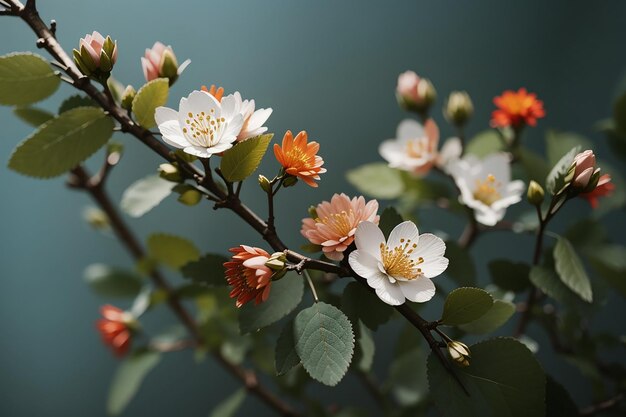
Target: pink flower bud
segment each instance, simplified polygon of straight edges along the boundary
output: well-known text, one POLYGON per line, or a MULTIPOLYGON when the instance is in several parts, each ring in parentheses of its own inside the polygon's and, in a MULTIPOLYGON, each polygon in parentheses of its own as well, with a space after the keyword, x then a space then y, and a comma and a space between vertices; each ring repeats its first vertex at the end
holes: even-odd
POLYGON ((595 168, 596 161, 595 156, 592 150, 587 150, 580 153, 575 156, 574 161, 575 168, 573 180, 573 184, 575 187, 584 188, 588 185, 594 173, 600 170, 595 168))
POLYGON ((87 50, 97 67, 99 66, 100 62, 100 56, 103 46, 105 39, 99 32, 95 31, 91 35, 87 34, 85 37, 80 39, 79 45, 87 50))
POLYGON ((435 100, 437 96, 436 90, 430 80, 419 77, 414 71, 407 71, 399 75, 396 90, 396 94, 399 105, 403 108, 423 115, 427 114, 428 110, 435 100))
POLYGON ((399 75, 398 80, 397 86, 396 90, 398 94, 404 98, 415 102, 419 101, 417 90, 420 78, 415 72, 411 71, 407 71, 399 75))
POLYGON ((189 59, 179 66, 173 50, 171 46, 167 46, 160 42, 156 42, 151 49, 146 49, 144 57, 141 58, 142 68, 146 81, 151 81, 157 78, 169 78, 171 85, 178 77, 189 63, 189 59))

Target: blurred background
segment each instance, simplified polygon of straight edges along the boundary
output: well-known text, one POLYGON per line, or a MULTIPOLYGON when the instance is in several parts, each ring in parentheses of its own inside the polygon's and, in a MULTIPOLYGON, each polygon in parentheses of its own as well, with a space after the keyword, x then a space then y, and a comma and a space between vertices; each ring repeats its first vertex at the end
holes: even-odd
MULTIPOLYGON (((307 130, 311 139, 319 141, 327 172, 315 191, 301 184, 278 195, 277 226, 287 244, 297 247, 303 243, 298 229, 308 206, 330 198, 334 192, 356 192, 345 180, 345 171, 367 162, 380 161, 376 146, 383 140, 394 136, 397 123, 407 116, 395 103, 394 92, 397 75, 409 68, 431 79, 439 92, 438 108, 451 89, 467 89, 477 110, 467 130, 470 135, 487 128, 493 97, 508 89, 526 87, 544 101, 547 117, 523 139, 541 152, 547 128, 577 131, 597 143, 596 151, 618 167, 593 124, 610 115, 612 99, 626 66, 626 2, 590 2, 582 0, 503 2, 497 0, 459 1, 252 1, 142 1, 50 0, 38 2, 44 20, 57 19, 59 40, 69 52, 85 34, 97 30, 118 40, 119 55, 114 74, 119 81, 139 87, 144 83, 139 58, 157 40, 173 46, 180 62, 189 57, 193 62, 170 92, 170 105, 200 85, 215 83, 257 101, 257 106, 275 109, 267 125, 281 138, 285 130, 307 130)), ((65 188, 64 178, 42 181, 23 177, 7 169, 4 161, 0 166, 0 188, 3 192, 0 229, 0 314, 2 318, 0 349, 0 415, 13 417, 87 415, 104 417, 107 389, 118 362, 101 344, 93 323, 104 300, 91 293, 82 278, 84 269, 95 261, 130 268, 133 262, 114 238, 92 231, 81 218, 89 197, 65 188)), ((205 416, 220 399, 238 389, 238 383, 211 361, 196 365, 192 353, 170 353, 149 377, 124 415, 205 416)), ((256 235, 226 212, 214 212, 206 203, 189 209, 171 198, 140 219, 128 220, 142 238, 157 230, 189 237, 204 251, 220 252, 241 243, 263 246, 256 235)), ((127 148, 122 162, 109 179, 109 190, 115 202, 134 180, 155 172, 160 160, 130 137, 118 136, 127 148)), ((486 262, 497 257, 531 258, 531 238, 493 234, 482 238, 472 250, 481 279, 486 279, 486 262)), ((34 35, 18 18, 0 18, 0 54, 36 49, 34 35)), ((547 369, 573 393, 580 406, 588 404, 590 387, 583 383, 577 370, 562 361, 553 360, 547 347, 539 353, 547 369)), ((32 131, 3 107, 0 111, 0 156, 6 162, 14 146, 32 131)), ((312 383, 311 395, 341 404, 366 396, 364 388, 350 375, 334 390, 312 383)), ((433 210, 421 217, 420 230, 443 230, 456 237, 462 223, 433 210)), ((612 319, 625 311, 616 295, 593 323, 623 332, 625 326, 612 319)), ((377 338, 376 366, 382 379, 393 348, 385 328, 377 338)), ((622 211, 605 217, 612 238, 623 245, 626 229, 622 211)), ((264 214, 264 201, 254 185, 244 186, 243 199, 264 214)), ((273 413, 250 397, 239 415, 269 416, 273 413)), ((579 201, 561 215, 561 225, 584 215, 589 208, 579 201)), ((152 328, 163 328, 176 321, 165 309, 149 318, 152 328)), ((74 91, 66 86, 40 105, 51 110, 74 91)), ((437 108, 433 113, 445 137, 452 133, 437 108)), ((277 170, 272 157, 268 157, 260 170, 270 176, 277 170)), ((427 319, 435 319, 440 310, 439 301, 423 311, 427 319)), ((101 154, 90 161, 92 168, 100 166, 101 154)), ((543 341, 541 332, 531 327, 538 341, 543 341)))

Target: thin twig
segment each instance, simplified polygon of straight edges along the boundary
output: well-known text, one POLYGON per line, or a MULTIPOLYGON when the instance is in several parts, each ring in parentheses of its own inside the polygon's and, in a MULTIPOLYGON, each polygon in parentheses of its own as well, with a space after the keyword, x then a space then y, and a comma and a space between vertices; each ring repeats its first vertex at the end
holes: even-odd
POLYGON ((311 290, 313 296, 316 303, 319 302, 319 299, 313 282, 310 275, 306 269, 304 269, 302 273, 306 279, 311 290))

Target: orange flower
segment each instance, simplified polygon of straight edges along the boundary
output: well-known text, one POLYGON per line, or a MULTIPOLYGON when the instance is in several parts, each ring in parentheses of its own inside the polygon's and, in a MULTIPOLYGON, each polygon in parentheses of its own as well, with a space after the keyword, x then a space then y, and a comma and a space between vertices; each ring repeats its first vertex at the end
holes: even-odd
POLYGON ((132 319, 129 314, 116 307, 109 305, 103 305, 100 310, 103 317, 96 322, 96 326, 100 333, 104 344, 110 347, 116 356, 121 357, 127 353, 131 345, 132 336, 132 332, 128 324, 132 319))
POLYGON ((270 259, 270 255, 264 250, 259 248, 242 245, 238 247, 228 250, 234 254, 230 261, 224 263, 226 277, 229 285, 233 287, 230 293, 230 298, 237 298, 235 306, 240 307, 253 299, 256 305, 267 300, 270 292, 271 282, 271 278, 274 272, 264 264, 270 259))
POLYGON ((515 128, 520 127, 525 124, 531 126, 536 126, 537 119, 545 117, 545 112, 542 101, 537 99, 536 94, 527 92, 526 88, 521 88, 516 92, 507 89, 501 96, 494 97, 493 102, 498 108, 492 112, 491 127, 511 127, 515 128))
POLYGON ((210 89, 203 85, 201 88, 201 90, 210 94, 219 102, 221 102, 224 93, 224 89, 221 87, 217 88, 215 85, 211 85, 210 89))
POLYGON ((592 208, 595 209, 599 206, 599 198, 611 195, 615 188, 615 184, 611 182, 611 178, 609 174, 603 174, 599 179, 597 184, 595 188, 589 192, 580 194, 580 198, 581 197, 588 201, 592 208))
POLYGON ((319 148, 319 144, 314 141, 307 143, 307 133, 302 131, 294 138, 291 131, 287 131, 283 137, 282 147, 277 144, 274 145, 274 152, 277 160, 284 168, 286 173, 302 180, 311 187, 316 187, 319 185, 313 180, 320 180, 319 174, 325 173, 327 169, 321 168, 324 162, 322 158, 317 155, 319 148))

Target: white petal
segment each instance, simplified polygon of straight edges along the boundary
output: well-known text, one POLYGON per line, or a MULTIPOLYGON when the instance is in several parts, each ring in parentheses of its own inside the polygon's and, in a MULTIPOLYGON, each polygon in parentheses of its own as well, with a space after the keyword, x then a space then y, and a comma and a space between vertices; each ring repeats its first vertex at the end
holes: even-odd
POLYGON ((405 296, 400 288, 399 284, 393 284, 386 279, 384 286, 376 289, 376 293, 381 300, 386 303, 390 305, 402 305, 405 301, 405 296))
POLYGON ((158 125, 168 121, 174 120, 178 121, 178 116, 179 118, 178 112, 170 108, 161 106, 156 108, 154 116, 157 124, 158 125))
POLYGON ((232 148, 233 144, 232 142, 220 142, 220 143, 210 148, 211 152, 214 154, 222 152, 232 148))
POLYGON ((161 132, 163 141, 164 141, 170 145, 179 148, 184 148, 191 145, 188 141, 184 136, 180 128, 179 124, 177 120, 171 120, 162 123, 158 125, 159 131, 161 132))
POLYGON ((221 103, 222 112, 221 115, 229 122, 235 114, 237 104, 236 99, 232 94, 222 98, 221 103))
POLYGON ((418 138, 426 135, 422 125, 416 121, 411 119, 406 119, 401 121, 397 128, 396 137, 400 139, 418 138))
POLYGON ((497 181, 503 184, 508 184, 510 181, 511 172, 509 155, 505 153, 500 152, 486 156, 482 161, 484 177, 490 174, 494 175, 497 181))
POLYGON ((217 153, 212 151, 212 148, 207 148, 195 146, 189 146, 184 148, 184 152, 185 152, 192 155, 203 158, 208 158, 215 153, 217 153))
POLYGON ((502 198, 491 205, 494 210, 505 208, 520 201, 521 201, 521 196, 525 189, 525 185, 523 181, 517 180, 506 185, 502 194, 502 198))
POLYGON ((233 136, 235 137, 234 141, 240 132, 243 125, 243 118, 241 114, 236 114, 228 123, 226 129, 223 134, 224 137, 228 137, 233 136))
POLYGON ((187 67, 191 62, 191 59, 187 59, 178 67, 177 74, 180 76, 187 67))
POLYGON ((378 260, 373 257, 365 252, 360 250, 356 250, 350 253, 349 260, 350 267, 360 276, 364 278, 368 279, 377 275, 381 275, 378 269, 378 260))
POLYGON ((183 120, 190 113, 194 114, 203 112, 209 113, 211 109, 215 109, 214 117, 219 117, 221 114, 221 109, 220 104, 211 94, 201 91, 195 90, 186 98, 181 98, 179 109, 180 116, 183 120))
POLYGON ((380 144, 378 150, 381 156, 389 163, 391 167, 395 167, 401 163, 405 156, 404 148, 397 140, 392 139, 386 140, 380 144))
POLYGON ((419 256, 425 258, 423 259, 440 257, 444 255, 446 247, 445 242, 440 238, 433 234, 425 233, 419 236, 419 240, 417 242, 417 246, 414 252, 419 256))
POLYGON ((385 284, 385 283, 389 283, 389 279, 387 275, 383 272, 379 272, 379 273, 373 275, 369 278, 367 279, 367 283, 371 288, 376 289, 384 288, 385 284))
POLYGON ((501 209, 497 211, 487 208, 488 209, 475 210, 476 220, 480 223, 487 226, 494 226, 497 222, 503 218, 505 213, 505 209, 501 209))
POLYGON ((425 302, 430 300, 435 294, 436 290, 435 286, 431 280, 425 277, 421 277, 414 280, 401 282, 398 284, 404 296, 409 300, 415 302, 425 302))
POLYGON ((248 130, 256 129, 262 126, 269 118, 273 111, 270 107, 267 109, 259 109, 254 112, 248 121, 248 130))
POLYGON ((396 226, 391 232, 388 240, 386 245, 390 248, 394 248, 405 244, 409 239, 414 243, 418 243, 419 237, 417 226, 413 222, 409 221, 404 221, 396 226), (405 242, 400 242, 402 238, 405 242))
POLYGON ((444 257, 439 257, 431 259, 425 261, 420 267, 425 278, 433 278, 439 275, 444 272, 447 268, 449 264, 449 260, 444 257))
POLYGON ((361 222, 358 226, 355 235, 355 243, 358 250, 366 252, 378 260, 380 260, 380 244, 386 242, 383 234, 379 227, 373 223, 369 222, 361 222))

